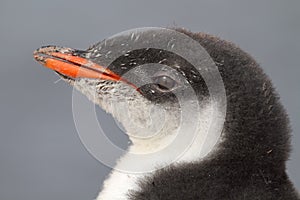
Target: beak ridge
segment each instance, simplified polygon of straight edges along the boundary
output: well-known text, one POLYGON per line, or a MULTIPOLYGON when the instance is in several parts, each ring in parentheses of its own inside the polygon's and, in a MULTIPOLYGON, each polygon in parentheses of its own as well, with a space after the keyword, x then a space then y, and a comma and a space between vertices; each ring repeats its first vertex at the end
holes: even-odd
POLYGON ((77 50, 69 48, 53 46, 44 46, 34 51, 33 55, 36 60, 43 65, 67 77, 73 78, 88 78, 108 80, 119 81, 121 77, 105 67, 99 65, 85 58, 84 57, 85 51, 77 50))

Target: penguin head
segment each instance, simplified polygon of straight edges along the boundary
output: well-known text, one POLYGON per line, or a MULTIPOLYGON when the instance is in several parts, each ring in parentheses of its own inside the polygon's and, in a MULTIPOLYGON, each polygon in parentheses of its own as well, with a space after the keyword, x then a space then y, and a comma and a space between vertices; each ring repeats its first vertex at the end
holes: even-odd
POLYGON ((206 153, 212 150, 217 139, 219 144, 211 159, 224 160, 224 163, 238 163, 242 161, 246 165, 258 167, 271 170, 284 169, 289 153, 289 128, 287 116, 269 79, 252 57, 233 44, 213 36, 201 33, 194 33, 181 29, 176 30, 190 37, 203 46, 217 66, 223 81, 226 92, 227 108, 225 122, 220 134, 222 138, 216 138, 216 135, 210 135, 211 140, 207 140, 203 133, 210 129, 210 123, 216 119, 219 115, 211 115, 216 109, 215 102, 211 101, 210 92, 206 83, 200 73, 194 69, 191 63, 179 56, 171 52, 153 48, 142 48, 125 52, 110 63, 104 60, 113 52, 109 50, 104 54, 99 53, 106 45, 100 42, 83 51, 53 46, 43 47, 34 52, 35 59, 55 71, 67 82, 72 85, 116 119, 123 125, 133 144, 136 153, 146 153, 158 151, 173 141, 180 128, 182 119, 187 121, 186 132, 195 132, 199 135, 198 140, 210 145, 206 153), (183 105, 188 105, 190 113, 201 113, 192 117, 182 117, 183 105), (188 130, 195 124, 201 124, 192 131, 188 130))
MULTIPOLYGON (((163 51, 159 49, 149 48, 140 49, 129 51, 119 57, 107 66, 103 65, 103 62, 97 53, 97 49, 103 48, 100 44, 96 44, 84 51, 54 46, 48 46, 40 48, 34 52, 35 59, 47 67, 53 70, 65 81, 73 86, 108 113, 110 113, 124 128, 130 139, 134 147, 132 151, 139 153, 147 153, 156 152, 164 148, 173 141, 177 135, 184 118, 194 125, 195 129, 199 129, 201 123, 203 133, 207 129, 210 119, 210 115, 213 109, 209 99, 209 92, 204 80, 199 72, 193 68, 192 64, 178 55, 168 51, 163 51), (183 106, 190 110, 188 112, 191 119, 182 116, 182 111, 183 106), (195 117, 191 114, 196 112, 195 117)), ((189 130, 185 130, 187 135, 189 130)))

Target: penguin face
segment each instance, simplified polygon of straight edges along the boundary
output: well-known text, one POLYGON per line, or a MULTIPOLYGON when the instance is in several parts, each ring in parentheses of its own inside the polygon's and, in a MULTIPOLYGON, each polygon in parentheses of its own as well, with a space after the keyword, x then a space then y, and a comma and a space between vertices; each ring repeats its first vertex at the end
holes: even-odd
MULTIPOLYGON (((93 49, 82 51, 52 46, 48 46, 39 49, 34 53, 35 59, 58 73, 62 79, 76 88, 104 110, 109 113, 122 124, 133 143, 143 147, 143 152, 156 151, 163 147, 170 140, 176 136, 176 132, 180 125, 181 115, 181 103, 190 104, 199 102, 192 102, 190 98, 189 89, 196 93, 197 98, 202 102, 201 109, 206 110, 207 106, 208 91, 203 80, 200 75, 193 70, 191 65, 185 60, 169 52, 165 52, 155 49, 143 49, 132 51, 118 58, 107 67, 103 67, 100 60, 93 55, 93 49)), ((198 124, 200 119, 194 119, 198 124)), ((137 151, 141 152, 141 147, 137 151)), ((209 115, 204 113, 203 116, 209 115)))

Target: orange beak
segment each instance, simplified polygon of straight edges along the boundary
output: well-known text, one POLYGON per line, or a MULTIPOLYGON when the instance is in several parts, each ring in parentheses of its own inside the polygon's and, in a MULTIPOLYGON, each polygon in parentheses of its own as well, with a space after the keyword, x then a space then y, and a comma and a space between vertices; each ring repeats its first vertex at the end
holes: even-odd
POLYGON ((48 46, 37 49, 34 53, 34 57, 38 62, 47 67, 63 75, 74 79, 77 78, 87 78, 117 81, 121 80, 125 81, 118 75, 108 69, 82 57, 75 52, 79 52, 73 49, 53 46, 48 46))

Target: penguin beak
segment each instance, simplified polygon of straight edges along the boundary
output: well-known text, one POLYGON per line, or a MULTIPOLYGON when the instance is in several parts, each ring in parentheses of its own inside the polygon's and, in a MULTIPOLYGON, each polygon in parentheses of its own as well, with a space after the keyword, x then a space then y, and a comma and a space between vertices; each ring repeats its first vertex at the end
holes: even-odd
POLYGON ((84 59, 85 51, 76 50, 69 48, 60 47, 54 46, 46 46, 40 48, 35 51, 33 55, 36 60, 43 65, 53 70, 66 77, 71 79, 82 78, 87 78, 96 79, 118 81, 123 79, 121 77, 105 67, 97 64, 85 58, 84 59))

